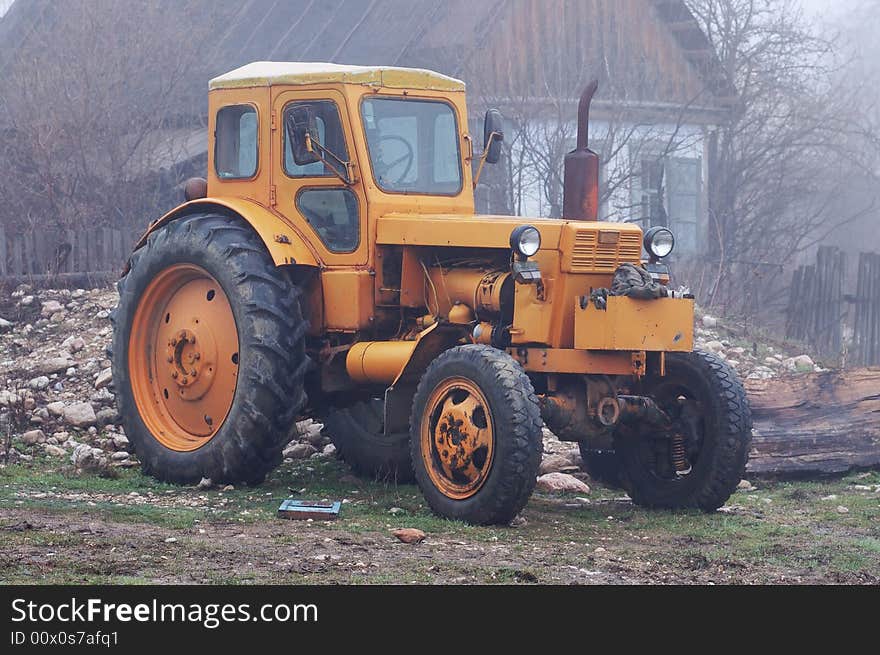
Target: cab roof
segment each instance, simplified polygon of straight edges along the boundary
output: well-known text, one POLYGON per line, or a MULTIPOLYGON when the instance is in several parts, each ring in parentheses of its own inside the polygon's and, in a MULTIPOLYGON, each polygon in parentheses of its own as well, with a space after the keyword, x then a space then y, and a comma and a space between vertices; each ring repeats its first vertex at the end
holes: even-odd
POLYGON ((209 83, 209 90, 235 88, 337 83, 394 88, 418 89, 442 91, 465 91, 465 85, 462 81, 429 70, 382 66, 360 66, 310 62, 253 62, 213 79, 209 83))

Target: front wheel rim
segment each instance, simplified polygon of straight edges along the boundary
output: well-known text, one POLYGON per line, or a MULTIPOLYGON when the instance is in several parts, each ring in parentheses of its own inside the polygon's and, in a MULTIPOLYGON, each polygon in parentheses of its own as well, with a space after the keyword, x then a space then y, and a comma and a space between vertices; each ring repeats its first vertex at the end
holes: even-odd
POLYGON ((180 452, 194 451, 215 437, 231 409, 237 384, 239 351, 238 333, 229 300, 218 281, 203 268, 190 264, 176 264, 163 270, 151 280, 141 297, 134 315, 128 349, 128 366, 132 392, 140 417, 152 435, 165 447, 180 452))
POLYGON ((484 484, 491 470, 495 447, 495 433, 492 414, 486 397, 475 383, 465 378, 455 377, 443 381, 432 392, 428 400, 420 431, 420 448, 424 466, 432 484, 447 497, 457 500, 463 500, 474 496, 484 484))

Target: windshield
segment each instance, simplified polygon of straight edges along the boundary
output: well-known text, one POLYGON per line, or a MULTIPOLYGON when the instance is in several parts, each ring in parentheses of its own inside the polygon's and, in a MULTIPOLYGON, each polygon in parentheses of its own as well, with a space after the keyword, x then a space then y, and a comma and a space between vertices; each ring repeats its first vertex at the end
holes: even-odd
POLYGON ((375 182, 382 190, 390 192, 441 195, 457 195, 462 188, 462 177, 457 124, 453 108, 445 102, 390 98, 369 98, 362 103, 362 114, 375 182))

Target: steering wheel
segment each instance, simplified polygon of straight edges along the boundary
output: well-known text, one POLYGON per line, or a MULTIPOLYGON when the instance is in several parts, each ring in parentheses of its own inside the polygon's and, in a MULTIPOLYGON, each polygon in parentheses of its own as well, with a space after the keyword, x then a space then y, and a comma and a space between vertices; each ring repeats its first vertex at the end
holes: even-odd
POLYGON ((384 135, 379 138, 380 148, 385 141, 396 141, 402 143, 406 148, 407 152, 400 157, 391 162, 387 163, 383 161, 384 169, 382 177, 386 177, 387 173, 397 166, 405 162, 406 164, 402 174, 393 180, 387 179, 391 184, 396 185, 402 182, 406 177, 410 171, 414 162, 414 151, 412 146, 408 140, 398 135, 384 135))

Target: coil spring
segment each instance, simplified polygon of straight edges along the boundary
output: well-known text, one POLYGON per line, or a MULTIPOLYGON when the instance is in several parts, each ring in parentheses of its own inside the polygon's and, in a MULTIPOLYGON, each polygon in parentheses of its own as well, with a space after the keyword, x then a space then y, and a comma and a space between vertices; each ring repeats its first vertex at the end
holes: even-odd
POLYGON ((681 433, 677 432, 673 435, 671 442, 671 450, 672 462, 677 475, 684 475, 690 473, 691 467, 687 459, 686 454, 684 437, 681 433))

